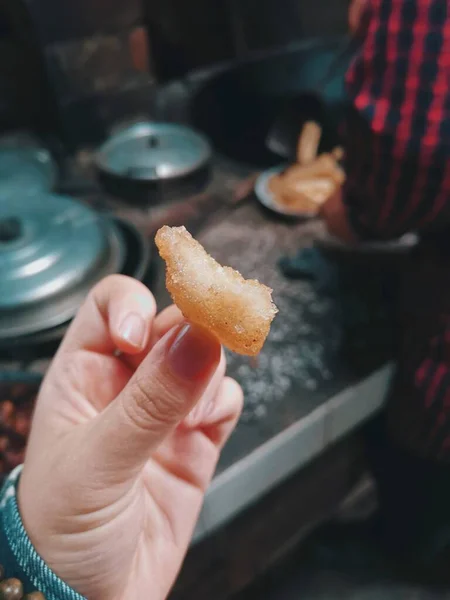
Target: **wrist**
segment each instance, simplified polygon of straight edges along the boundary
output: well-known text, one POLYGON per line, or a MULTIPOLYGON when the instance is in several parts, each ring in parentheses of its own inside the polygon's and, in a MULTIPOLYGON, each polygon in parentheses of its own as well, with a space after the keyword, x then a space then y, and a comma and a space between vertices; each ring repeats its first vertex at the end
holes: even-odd
POLYGON ((345 212, 340 215, 340 218, 328 224, 328 228, 330 233, 342 241, 348 244, 353 245, 357 245, 360 241, 360 240, 352 226, 351 220, 348 213, 345 212))
POLYGON ((359 239, 352 222, 349 208, 343 199, 343 193, 341 189, 336 194, 329 199, 323 206, 320 214, 326 225, 328 232, 340 240, 348 244, 357 244, 359 239))
POLYGON ((47 600, 84 600, 82 596, 73 590, 54 573, 46 564, 36 551, 23 525, 19 510, 17 499, 17 487, 22 468, 18 467, 7 479, 0 494, 0 563, 4 566, 7 577, 20 580, 26 593, 30 593, 39 590, 47 600))

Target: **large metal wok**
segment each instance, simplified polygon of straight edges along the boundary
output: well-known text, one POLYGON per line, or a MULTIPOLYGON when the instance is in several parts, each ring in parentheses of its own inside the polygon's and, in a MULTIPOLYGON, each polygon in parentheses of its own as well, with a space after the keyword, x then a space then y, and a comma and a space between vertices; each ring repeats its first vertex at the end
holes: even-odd
MULTIPOLYGON (((280 162, 280 158, 265 147, 269 130, 287 99, 298 98, 300 103, 302 94, 310 91, 342 47, 343 38, 329 40, 317 39, 305 41, 291 48, 256 57, 244 62, 227 65, 207 78, 193 98, 191 108, 191 117, 193 125, 208 136, 217 152, 234 161, 259 168, 269 167, 280 162)), ((350 58, 343 62, 336 76, 323 91, 322 109, 304 117, 317 119, 324 128, 323 149, 330 149, 339 142, 339 126, 343 119, 346 104, 344 77, 350 58)))

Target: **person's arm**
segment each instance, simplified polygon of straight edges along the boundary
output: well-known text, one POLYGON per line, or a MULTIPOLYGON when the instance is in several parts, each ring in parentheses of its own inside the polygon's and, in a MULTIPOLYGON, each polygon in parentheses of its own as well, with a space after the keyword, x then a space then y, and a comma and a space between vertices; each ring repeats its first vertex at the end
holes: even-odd
POLYGON ((358 30, 362 21, 363 16, 368 4, 368 0, 352 0, 349 7, 348 19, 350 32, 354 35, 358 30))
MULTIPOLYGON (((407 232, 424 231, 435 223, 448 221, 450 210, 450 188, 445 179, 436 174, 438 170, 442 173, 448 172, 449 166, 429 166, 412 157, 397 157, 383 147, 388 143, 373 136, 366 125, 367 131, 360 137, 365 138, 359 145, 353 141, 349 148, 347 167, 347 180, 343 188, 325 203, 321 210, 321 215, 325 222, 330 233, 348 243, 355 243, 373 240, 390 240, 398 238, 407 232)), ((357 128, 353 128, 353 134, 356 135, 357 128)))
POLYGON ((423 231, 449 221, 450 211, 450 147, 447 124, 450 107, 450 96, 445 82, 447 77, 447 58, 450 52, 450 39, 445 35, 446 17, 444 0, 436 3, 436 10, 429 14, 425 5, 412 12, 407 0, 394 0, 386 6, 367 0, 363 12, 358 0, 350 8, 349 20, 361 35, 362 43, 347 73, 346 85, 351 108, 348 117, 345 136, 347 181, 341 194, 332 199, 322 212, 330 230, 347 238, 368 239, 394 239, 409 231, 423 231), (420 53, 413 50, 420 47, 428 50, 420 53))
POLYGON ((218 340, 206 331, 187 323, 179 310, 172 306, 157 314, 155 301, 149 290, 139 282, 123 276, 111 276, 96 285, 72 322, 46 374, 38 395, 22 473, 16 489, 13 485, 5 491, 4 500, 7 512, 0 514, 0 527, 6 536, 8 551, 5 557, 14 560, 15 568, 52 600, 78 599, 125 600, 138 599, 165 600, 169 594, 189 546, 207 488, 214 474, 221 450, 235 427, 243 404, 242 390, 235 381, 225 376, 226 359, 218 340), (54 586, 63 586, 66 581, 65 594, 54 593, 54 586))
MULTIPOLYGON (((48 600, 84 600, 82 596, 77 593, 58 577, 53 572, 37 553, 26 532, 20 514, 17 499, 17 484, 23 467, 18 467, 7 479, 0 493, 0 563, 4 571, 3 575, 6 580, 16 579, 21 582, 25 594, 40 592, 48 600)), ((17 581, 13 581, 10 585, 19 586, 17 581)))
POLYGON ((450 162, 438 148, 430 149, 422 148, 421 152, 410 152, 406 143, 387 135, 375 133, 362 115, 354 115, 349 122, 349 131, 347 147, 347 180, 342 190, 323 207, 322 213, 330 232, 346 241, 383 240, 395 239, 408 232, 424 231, 450 221, 450 162))
POLYGON ((360 241, 360 237, 357 235, 356 230, 352 225, 349 218, 349 214, 343 200, 343 191, 339 190, 327 201, 323 204, 320 210, 320 215, 326 225, 328 230, 332 235, 349 244, 356 244, 360 241))

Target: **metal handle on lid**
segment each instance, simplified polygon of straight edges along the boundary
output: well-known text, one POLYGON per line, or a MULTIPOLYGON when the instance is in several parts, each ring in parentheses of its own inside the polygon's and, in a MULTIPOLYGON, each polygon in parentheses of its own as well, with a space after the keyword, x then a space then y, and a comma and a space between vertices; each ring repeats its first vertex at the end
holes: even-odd
POLYGON ((7 217, 0 219, 0 244, 4 243, 8 243, 16 240, 20 237, 22 230, 21 220, 16 217, 7 217))

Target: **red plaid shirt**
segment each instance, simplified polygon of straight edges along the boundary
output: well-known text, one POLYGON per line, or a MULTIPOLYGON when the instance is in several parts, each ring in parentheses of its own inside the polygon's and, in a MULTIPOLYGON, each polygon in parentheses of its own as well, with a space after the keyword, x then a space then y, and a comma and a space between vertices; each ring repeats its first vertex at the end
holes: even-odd
POLYGON ((353 107, 348 123, 347 150, 347 182, 344 196, 352 226, 361 237, 393 238, 409 231, 421 232, 423 241, 404 275, 401 312, 402 328, 397 377, 388 407, 393 438, 416 453, 450 462, 450 0, 368 0, 367 13, 362 20, 360 49, 347 75, 347 88, 353 107))
POLYGON ((425 230, 431 225, 449 223, 450 175, 450 2, 446 0, 368 0, 361 47, 347 75, 347 89, 354 108, 360 119, 359 123, 352 122, 349 134, 347 201, 353 226, 362 237, 395 237, 409 230, 425 230))

